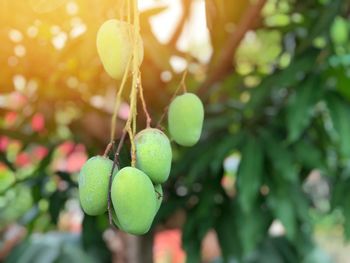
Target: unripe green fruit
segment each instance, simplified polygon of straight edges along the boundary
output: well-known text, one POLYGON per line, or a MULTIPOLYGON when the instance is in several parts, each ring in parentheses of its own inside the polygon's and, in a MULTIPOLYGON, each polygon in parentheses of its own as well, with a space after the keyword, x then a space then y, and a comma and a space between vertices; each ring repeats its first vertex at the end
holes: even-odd
POLYGON ((348 41, 348 29, 349 29, 347 20, 339 16, 337 17, 336 17, 331 27, 330 31, 331 37, 334 43, 339 45, 346 44, 348 41))
POLYGON ((155 215, 156 205, 156 198, 154 188, 152 182, 146 174, 136 168, 130 167, 125 167, 119 171, 113 180, 111 192, 112 200, 116 215, 117 221, 121 229, 128 233, 140 235, 145 233, 150 229, 155 215))
MULTIPOLYGON (((115 19, 111 19, 103 23, 99 29, 97 35, 97 39, 96 41, 98 54, 106 71, 112 78, 117 79, 121 79, 123 76, 127 66, 129 60, 132 56, 133 52, 133 27, 131 24, 121 21, 115 19)), ((137 42, 138 60, 140 65, 143 59, 143 43, 140 35, 137 42)))
POLYGON ((171 103, 169 107, 168 116, 168 121, 169 131, 173 139, 179 144, 185 146, 192 146, 197 143, 201 135, 204 117, 204 108, 202 103, 198 96, 192 93, 186 93, 176 97, 171 103))
POLYGON ((159 184, 154 186, 156 197, 156 212, 154 213, 157 213, 162 203, 163 199, 163 190, 161 184, 159 184))
POLYGON ((141 131, 135 136, 136 156, 136 167, 143 171, 143 172, 149 176, 153 183, 157 184, 165 182, 168 179, 170 171, 172 158, 172 152, 170 142, 166 135, 162 131, 158 129, 148 128, 141 131))
MULTIPOLYGON (((89 215, 97 215, 102 214, 106 211, 107 207, 108 191, 109 177, 112 169, 113 163, 110 159, 100 156, 96 156, 89 159, 83 166, 80 172, 78 184, 79 184, 79 196, 81 205, 85 213, 89 215)), ((117 172, 117 169, 114 170, 117 172)))

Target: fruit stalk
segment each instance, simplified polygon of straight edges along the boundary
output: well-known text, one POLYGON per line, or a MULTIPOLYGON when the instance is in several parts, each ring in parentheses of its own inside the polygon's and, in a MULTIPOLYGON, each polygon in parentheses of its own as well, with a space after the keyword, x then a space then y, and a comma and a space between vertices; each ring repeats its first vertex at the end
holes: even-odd
POLYGON ((139 68, 138 48, 137 50, 139 40, 138 36, 139 32, 139 14, 137 6, 137 0, 133 0, 133 13, 134 17, 133 32, 133 57, 132 55, 133 62, 132 73, 133 77, 132 80, 132 84, 130 96, 130 103, 131 111, 125 127, 128 131, 131 143, 131 166, 135 168, 136 160, 136 150, 134 142, 134 134, 136 131, 136 125, 137 103, 137 85, 139 78, 140 73, 139 68), (133 125, 133 127, 130 126, 133 125))
POLYGON ((121 101, 121 96, 123 92, 127 78, 131 62, 131 57, 128 61, 128 63, 122 79, 122 81, 119 88, 116 99, 111 124, 111 131, 110 142, 112 142, 114 141, 115 131, 116 124, 117 114, 118 113, 121 101))
POLYGON ((183 74, 181 80, 180 84, 178 86, 172 96, 169 103, 164 109, 162 114, 156 126, 156 127, 160 129, 161 126, 160 126, 164 118, 168 111, 170 103, 174 100, 176 96, 180 89, 181 88, 183 89, 184 93, 187 92, 186 85, 185 86, 185 81, 187 74, 187 69, 186 69, 183 74))
POLYGON ((141 73, 140 72, 139 85, 138 83, 140 91, 140 93, 139 91, 141 102, 142 102, 143 110, 145 114, 146 118, 146 123, 148 129, 149 127, 150 129, 152 120, 149 113, 150 112, 148 112, 146 103, 144 97, 142 83, 141 77, 141 73))
POLYGON ((105 157, 105 159, 108 155, 110 151, 114 144, 114 141, 112 141, 109 143, 108 144, 104 152, 103 157, 105 157))

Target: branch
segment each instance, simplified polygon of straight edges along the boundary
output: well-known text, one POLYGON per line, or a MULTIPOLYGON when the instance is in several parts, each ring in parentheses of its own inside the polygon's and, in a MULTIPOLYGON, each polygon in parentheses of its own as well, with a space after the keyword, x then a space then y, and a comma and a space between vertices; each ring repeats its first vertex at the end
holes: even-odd
POLYGON ((177 42, 177 41, 181 34, 183 30, 183 28, 187 20, 190 13, 192 1, 188 0, 182 0, 182 4, 183 10, 182 15, 171 38, 168 43, 169 46, 175 46, 177 42))
POLYGON ((238 25, 237 29, 233 32, 225 45, 221 54, 218 60, 217 66, 213 70, 204 83, 199 87, 198 93, 203 96, 207 92, 211 85, 221 80, 229 73, 230 73, 233 67, 232 62, 234 56, 240 43, 244 37, 246 32, 251 29, 256 22, 259 17, 260 17, 260 13, 266 2, 266 0, 257 0, 256 4, 250 6, 246 12, 238 25))

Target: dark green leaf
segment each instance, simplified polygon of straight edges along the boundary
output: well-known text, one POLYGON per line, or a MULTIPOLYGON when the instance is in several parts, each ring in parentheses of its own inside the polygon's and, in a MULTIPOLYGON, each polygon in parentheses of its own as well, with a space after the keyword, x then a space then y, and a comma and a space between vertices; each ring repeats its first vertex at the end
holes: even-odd
POLYGON ((294 155, 297 161, 304 167, 311 170, 317 168, 321 168, 321 169, 325 167, 325 162, 321 152, 319 148, 311 143, 311 142, 304 140, 300 140, 295 144, 293 148, 294 150, 294 155))
POLYGON ((289 87, 296 85, 300 82, 302 76, 311 70, 319 53, 320 52, 314 49, 311 49, 306 51, 298 56, 294 58, 293 62, 286 69, 280 70, 269 76, 263 79, 260 85, 253 89, 252 92, 251 98, 247 105, 247 110, 258 110, 266 101, 273 91, 280 88, 289 87))
POLYGON ((216 147, 215 153, 213 154, 213 158, 211 162, 211 167, 214 173, 217 173, 222 166, 225 158, 231 152, 236 149, 238 145, 242 142, 244 137, 242 133, 240 133, 233 135, 229 135, 221 140, 216 147))
POLYGON ((267 155, 269 159, 271 164, 275 171, 275 175, 283 177, 287 181, 294 182, 298 182, 298 176, 293 158, 293 156, 286 147, 288 146, 283 146, 282 142, 274 139, 271 135, 272 133, 265 132, 263 137, 265 146, 264 148, 267 155))
POLYGON ((325 5, 322 10, 319 11, 319 15, 315 16, 315 18, 311 23, 311 28, 309 33, 308 31, 308 35, 304 42, 300 44, 299 50, 302 50, 311 45, 313 40, 320 35, 325 32, 328 32, 331 25, 335 17, 339 11, 342 3, 342 0, 332 0, 334 1, 329 1, 329 4, 325 5))
POLYGON ((243 210, 246 212, 250 211, 254 204, 259 194, 259 189, 261 185, 262 178, 263 172, 263 163, 264 159, 263 152, 263 148, 261 144, 260 139, 252 136, 248 136, 245 141, 245 145, 242 152, 242 158, 238 173, 238 179, 237 183, 238 185, 239 201, 241 205, 243 210))
POLYGON ((297 87, 294 94, 293 94, 288 101, 287 116, 288 140, 292 142, 296 141, 300 136, 305 129, 309 124, 311 119, 312 111, 315 105, 320 98, 323 90, 319 78, 315 77, 311 77, 301 85, 297 87))
POLYGON ((291 240, 295 239, 297 224, 295 211, 293 203, 291 197, 288 192, 288 189, 280 187, 277 189, 268 196, 268 201, 269 205, 273 210, 276 217, 280 219, 286 230, 287 237, 291 240))
POLYGON ((241 212, 237 214, 238 218, 239 225, 237 226, 243 250, 243 255, 247 255, 252 252, 263 238, 271 222, 270 219, 269 214, 263 211, 257 206, 248 213, 241 212))
POLYGON ((215 229, 217 233, 224 260, 227 262, 235 256, 240 258, 242 255, 242 247, 240 238, 238 230, 239 222, 237 222, 238 219, 235 212, 235 207, 233 202, 229 202, 232 200, 227 200, 224 204, 219 217, 215 226, 215 229))
POLYGON ((337 141, 339 146, 341 155, 348 158, 350 157, 350 120, 349 122, 350 116, 350 105, 347 103, 335 93, 327 93, 326 100, 327 104, 330 114, 332 120, 333 126, 336 131, 338 135, 337 141))

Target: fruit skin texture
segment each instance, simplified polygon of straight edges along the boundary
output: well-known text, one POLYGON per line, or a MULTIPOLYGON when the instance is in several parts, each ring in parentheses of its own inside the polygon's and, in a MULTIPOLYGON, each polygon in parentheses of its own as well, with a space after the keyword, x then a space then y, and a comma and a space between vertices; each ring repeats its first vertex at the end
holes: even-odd
POLYGON ((176 97, 171 103, 169 107, 168 116, 168 121, 169 131, 173 139, 179 144, 183 146, 192 146, 197 143, 201 135, 204 117, 204 108, 202 103, 198 96, 192 93, 186 93, 176 97))
MULTIPOLYGON (((121 79, 125 71, 129 60, 132 55, 133 51, 133 43, 132 39, 133 35, 133 26, 126 22, 114 19, 105 21, 98 30, 96 42, 98 54, 106 71, 109 75, 111 77, 115 79, 121 79)), ((143 43, 140 35, 139 35, 137 48, 138 52, 138 56, 139 64, 140 65, 143 59, 143 43)))
POLYGON ((131 167, 125 167, 119 171, 113 180, 112 184, 111 195, 117 221, 121 229, 130 234, 141 235, 147 232, 151 226, 155 215, 156 205, 156 198, 154 188, 152 183, 148 176, 139 169, 131 167))
POLYGON ((158 129, 148 128, 141 131, 135 136, 136 156, 136 167, 143 171, 144 173, 148 175, 154 184, 164 183, 168 178, 170 173, 172 157, 172 151, 169 139, 163 132, 158 129))
POLYGON ((95 156, 86 161, 81 170, 79 176, 79 197, 81 205, 85 213, 92 216, 97 215, 103 214, 107 209, 108 187, 110 173, 112 169, 113 162, 109 159, 101 156, 95 156))
POLYGON ((162 203, 163 199, 163 190, 161 184, 159 184, 154 186, 156 199, 156 209, 155 214, 157 213, 162 203))

